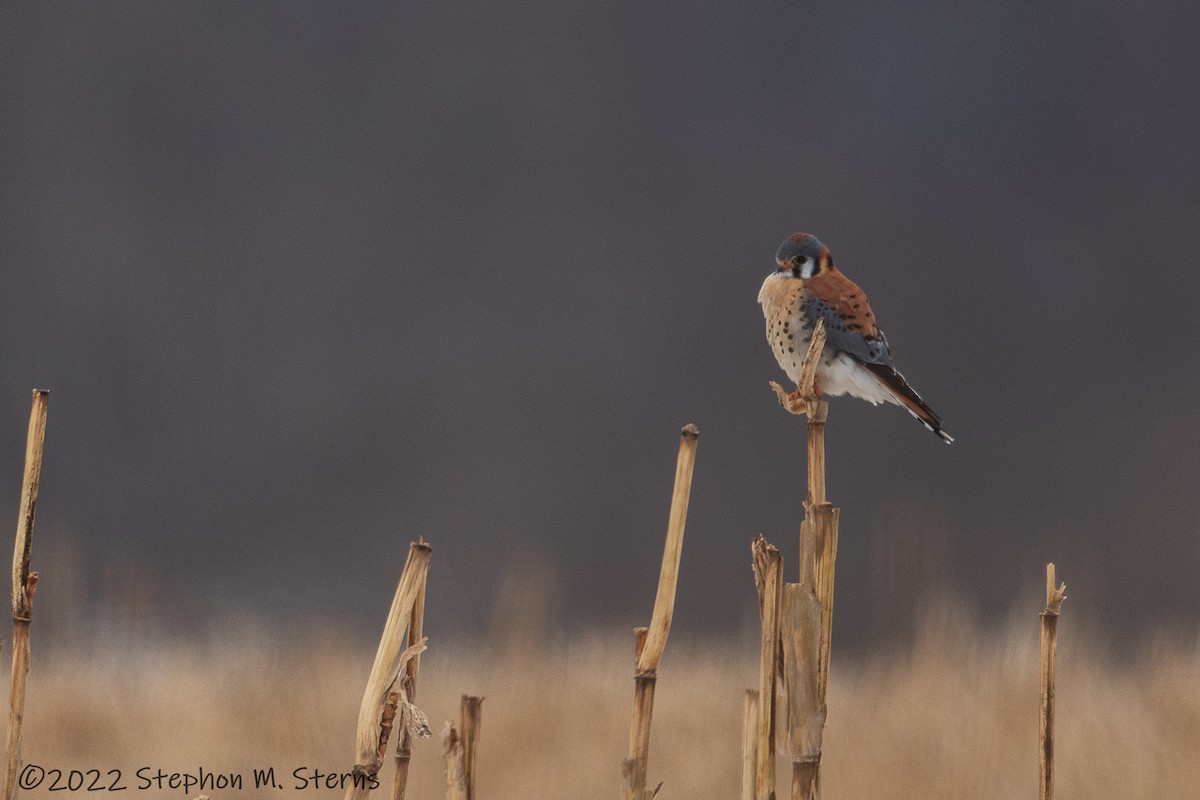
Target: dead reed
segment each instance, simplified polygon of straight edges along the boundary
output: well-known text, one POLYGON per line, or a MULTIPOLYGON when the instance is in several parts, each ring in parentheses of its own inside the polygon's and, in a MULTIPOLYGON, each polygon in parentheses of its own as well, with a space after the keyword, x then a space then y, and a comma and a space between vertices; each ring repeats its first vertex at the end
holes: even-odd
POLYGON ((1039 759, 1040 767, 1039 779, 1040 800, 1053 800, 1053 779, 1054 743, 1053 736, 1055 701, 1055 681, 1057 624, 1062 602, 1065 598, 1065 584, 1056 584, 1055 564, 1048 563, 1046 569, 1046 605, 1041 615, 1040 639, 1041 659, 1041 698, 1039 759))
POLYGON ((33 389, 32 405, 27 437, 27 444, 13 560, 12 602, 14 627, 9 718, 6 739, 6 759, 4 777, 4 799, 11 800, 16 796, 18 775, 21 765, 21 741, 27 678, 30 664, 30 630, 38 573, 30 571, 32 541, 42 462, 48 403, 48 390, 33 389))
POLYGON ((761 630, 760 647, 759 701, 756 739, 755 800, 775 800, 776 711, 777 689, 780 667, 780 612, 782 585, 782 558, 777 548, 760 535, 755 537, 752 544, 752 560, 759 601, 761 630))
POLYGON ((820 692, 820 656, 821 606, 812 588, 810 561, 806 581, 803 576, 801 583, 785 585, 783 599, 783 621, 781 633, 786 681, 787 715, 787 750, 792 758, 792 797, 809 797, 815 793, 825 715, 825 711, 820 692))
POLYGON ((475 800, 476 794, 475 789, 481 725, 481 716, 483 697, 463 695, 461 707, 461 717, 463 752, 463 772, 466 800, 475 800))
POLYGON ((465 753, 465 748, 458 727, 452 722, 447 721, 442 734, 443 755, 445 764, 446 800, 467 800, 465 753))
MULTIPOLYGON (((412 754, 412 725, 403 725, 397 739, 395 758, 395 771, 392 794, 393 800, 404 800, 406 792, 412 754)), ((419 674, 421 653, 417 650, 412 657, 405 662, 397 690, 389 695, 389 703, 393 694, 398 705, 402 692, 410 705, 416 702, 416 691, 419 674)), ((421 581, 412 609, 406 640, 407 648, 411 649, 419 646, 423 639, 425 596, 426 598, 426 581, 421 581)))
POLYGON ((743 705, 742 748, 742 779, 741 800, 755 800, 757 767, 758 709, 758 691, 751 689, 746 689, 744 694, 743 705))
POLYGON ((680 561, 699 432, 693 424, 687 424, 681 432, 669 521, 655 602, 649 628, 635 628, 635 647, 636 663, 634 708, 631 723, 627 758, 621 763, 622 797, 626 800, 649 800, 659 790, 647 791, 647 777, 651 722, 658 666, 668 638, 673 614, 680 561))
POLYGON ((834 580, 838 534, 839 510, 827 501, 825 467, 825 428, 829 405, 815 392, 815 376, 826 338, 823 322, 817 322, 802 365, 796 393, 789 395, 776 383, 770 383, 781 405, 791 413, 807 416, 807 493, 804 518, 800 526, 800 582, 784 586, 782 598, 782 649, 785 665, 782 673, 787 701, 787 749, 793 760, 791 791, 793 800, 816 800, 820 795, 819 773, 823 732, 827 714, 826 702, 832 627, 834 580))
POLYGON ((407 662, 416 657, 426 647, 423 639, 408 647, 406 635, 418 597, 422 595, 432 551, 431 546, 423 540, 410 544, 408 555, 384 628, 360 706, 356 735, 356 762, 352 772, 356 778, 347 788, 345 800, 365 800, 369 795, 371 782, 377 774, 385 756, 390 722, 387 718, 388 698, 394 690, 400 695, 392 712, 407 720, 412 711, 400 678, 407 662))
POLYGON ((459 723, 447 722, 443 730, 442 738, 447 800, 473 800, 477 797, 475 788, 477 771, 477 761, 483 697, 461 695, 459 723))

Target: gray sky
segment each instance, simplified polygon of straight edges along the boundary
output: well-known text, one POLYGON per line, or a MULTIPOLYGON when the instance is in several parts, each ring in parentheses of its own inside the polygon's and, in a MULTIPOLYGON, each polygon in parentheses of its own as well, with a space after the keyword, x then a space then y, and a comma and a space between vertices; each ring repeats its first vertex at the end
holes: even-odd
POLYGON ((45 593, 63 592, 45 555, 76 553, 80 591, 90 604, 120 594, 131 562, 166 617, 252 612, 286 625, 339 614, 364 630, 377 628, 412 537, 435 543, 430 592, 431 632, 479 631, 503 578, 531 559, 556 576, 559 627, 645 624, 652 604, 680 425, 695 422, 701 435, 676 625, 700 632, 740 624, 753 612, 748 543, 757 531, 782 545, 791 572, 803 490, 802 423, 777 408, 766 381, 783 379, 766 344, 755 296, 780 241, 796 229, 817 234, 870 297, 900 368, 959 440, 947 448, 899 409, 834 399, 828 436, 830 497, 842 507, 838 635, 859 644, 904 628, 914 598, 942 588, 989 615, 1019 603, 1036 611, 1042 565, 1054 559, 1080 613, 1123 632, 1146 617, 1193 629, 1200 610, 1200 493, 1195 240, 1200 218, 1200 56, 1195 3, 1120 3, 707 4, 529 3, 69 3, 7 2, 0 6, 0 234, 6 280, 0 308, 0 507, 15 516, 30 387, 52 389, 35 563, 46 573, 45 593))

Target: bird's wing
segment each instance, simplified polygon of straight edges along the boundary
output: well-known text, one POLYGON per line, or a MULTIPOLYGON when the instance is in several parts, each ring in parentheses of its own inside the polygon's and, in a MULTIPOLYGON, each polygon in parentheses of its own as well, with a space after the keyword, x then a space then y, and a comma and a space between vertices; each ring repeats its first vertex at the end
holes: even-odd
POLYGON ((860 288, 838 271, 831 271, 807 280, 803 312, 810 325, 824 319, 827 334, 826 347, 850 356, 860 363, 916 418, 948 444, 954 440, 943 430, 940 418, 922 399, 895 368, 886 338, 877 325, 867 297, 860 288))
POLYGON ((824 320, 828 347, 837 352, 843 352, 865 364, 881 364, 891 366, 893 362, 886 339, 878 327, 867 297, 860 288, 838 271, 831 271, 804 281, 805 294, 802 312, 809 323, 815 325, 818 320, 824 320))

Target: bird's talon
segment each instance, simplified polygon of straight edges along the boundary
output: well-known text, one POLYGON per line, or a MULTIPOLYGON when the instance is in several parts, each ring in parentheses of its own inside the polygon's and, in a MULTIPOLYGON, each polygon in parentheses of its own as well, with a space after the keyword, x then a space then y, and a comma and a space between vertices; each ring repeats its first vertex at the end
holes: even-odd
POLYGON ((807 411, 808 399, 802 395, 800 388, 790 393, 786 392, 778 383, 771 381, 770 384, 776 394, 777 399, 781 407, 793 414, 805 414, 807 411))

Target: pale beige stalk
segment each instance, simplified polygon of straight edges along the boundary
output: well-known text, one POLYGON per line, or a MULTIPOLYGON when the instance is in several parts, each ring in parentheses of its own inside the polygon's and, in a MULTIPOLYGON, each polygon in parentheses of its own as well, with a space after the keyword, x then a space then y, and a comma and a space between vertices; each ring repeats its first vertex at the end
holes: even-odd
POLYGON ((621 766, 622 800, 649 800, 659 790, 647 791, 648 758, 654 694, 658 667, 669 635, 676 594, 679 567, 699 433, 694 425, 688 424, 682 428, 668 526, 655 602, 649 628, 635 628, 636 646, 635 698, 628 745, 628 754, 621 766))
POLYGON ((12 603, 14 627, 9 719, 6 740, 6 758, 4 778, 4 800, 14 800, 18 789, 17 780, 21 765, 21 739, 27 678, 30 664, 30 631, 33 601, 39 573, 30 571, 32 541, 42 462, 48 403, 48 390, 34 389, 28 431, 21 500, 19 509, 13 561, 12 603))
POLYGON ((742 783, 741 800, 755 800, 755 785, 757 761, 758 696, 758 691, 751 689, 745 689, 743 704, 742 752, 742 783))
MULTIPOLYGON (((405 800, 412 753, 412 735, 406 726, 398 735, 395 757, 395 774, 392 793, 393 800, 405 800)), ((426 591, 426 583, 423 579, 420 585, 408 625, 407 645, 411 648, 423 639, 423 622, 426 591)), ((416 691, 419 674, 420 654, 416 653, 405 665, 401 676, 400 687, 409 703, 416 703, 416 691)), ((421 538, 419 543, 423 544, 425 539, 421 538)))
POLYGON ((410 544, 407 559, 392 602, 360 706, 356 734, 354 774, 363 777, 347 787, 346 800, 362 800, 369 795, 369 784, 365 777, 377 775, 383 761, 385 747, 383 717, 389 695, 396 688, 406 657, 413 658, 416 654, 407 644, 406 632, 411 622, 414 607, 425 583, 432 550, 431 546, 423 541, 410 544))
POLYGON ((776 691, 780 666, 780 611, 782 588, 782 558, 777 548, 760 535, 752 542, 752 558, 759 599, 761 625, 759 699, 756 752, 755 800, 775 800, 776 711, 776 691))
POLYGON ((453 723, 447 722, 442 734, 443 750, 445 763, 446 795, 447 800, 467 800, 467 795, 465 781, 464 746, 458 730, 453 723))
POLYGON ((461 699, 461 718, 463 753, 463 782, 467 800, 475 800, 477 795, 475 788, 478 771, 477 767, 481 721, 481 711, 484 697, 463 695, 461 699))

